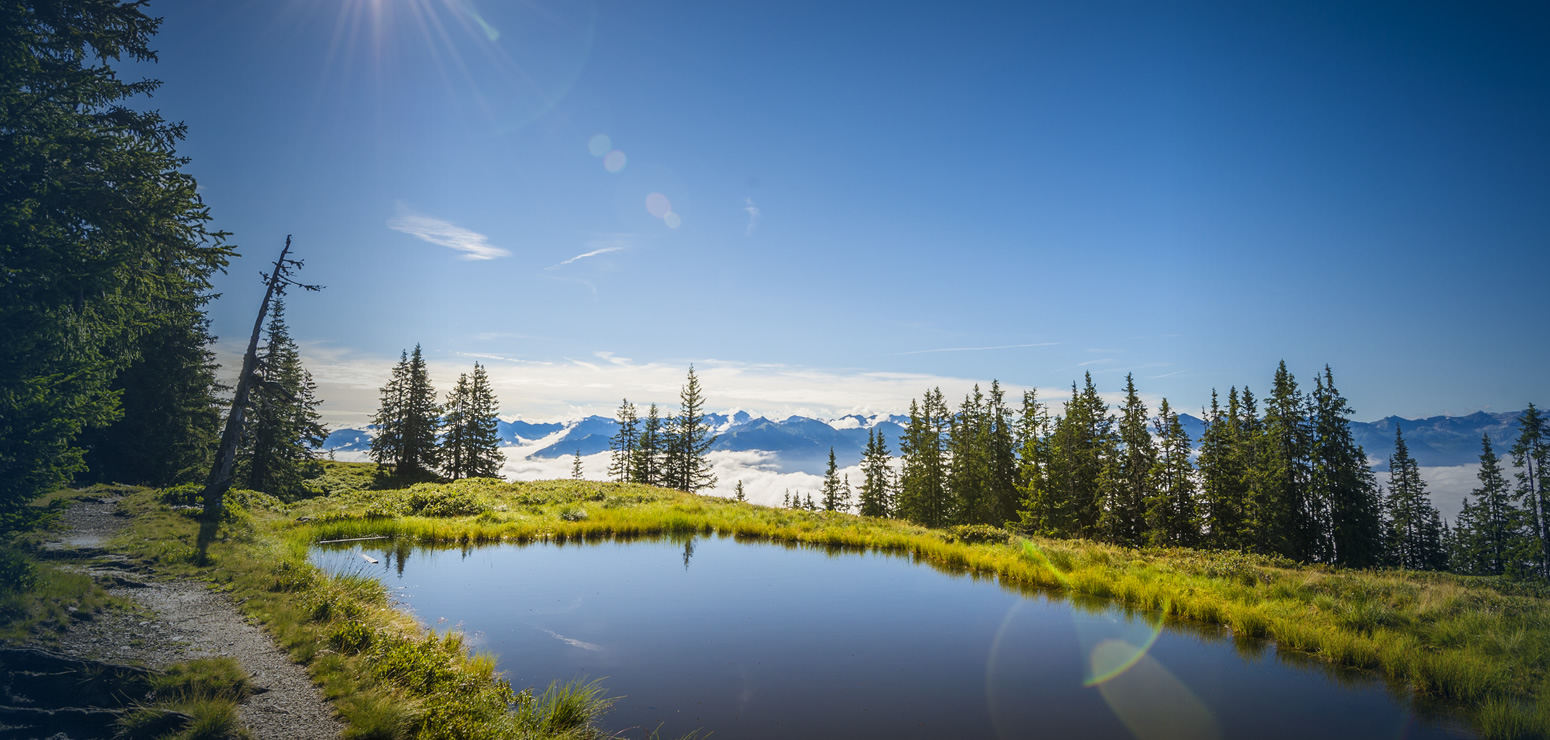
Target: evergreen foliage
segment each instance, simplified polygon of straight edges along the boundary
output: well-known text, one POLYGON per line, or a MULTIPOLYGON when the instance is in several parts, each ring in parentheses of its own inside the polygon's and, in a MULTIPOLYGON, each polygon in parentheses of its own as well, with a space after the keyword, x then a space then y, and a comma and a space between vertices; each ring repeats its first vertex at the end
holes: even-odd
POLYGON ((1253 526, 1258 534, 1258 546, 1261 551, 1303 561, 1315 560, 1320 554, 1318 544, 1322 512, 1311 496, 1311 465, 1312 435, 1305 400, 1283 360, 1277 369, 1266 405, 1255 475, 1258 484, 1253 526))
POLYGON ((573 480, 582 480, 584 476, 584 471, 581 453, 579 449, 575 451, 572 463, 572 467, 571 476, 573 480))
POLYGON ((842 497, 842 489, 833 447, 831 446, 825 475, 823 479, 821 501, 824 511, 848 511, 849 506, 848 491, 842 497))
POLYGON ((444 431, 438 455, 447 477, 453 479, 475 477, 498 477, 505 455, 499 450, 498 403, 483 366, 476 362, 472 374, 461 374, 444 407, 443 424, 444 431))
POLYGON ((283 299, 275 298, 266 331, 266 342, 260 358, 259 380, 248 397, 247 423, 239 445, 236 478, 242 487, 267 493, 285 501, 293 501, 309 495, 303 480, 316 476, 319 471, 316 451, 327 435, 317 410, 322 400, 315 397, 316 386, 309 372, 302 366, 297 346, 291 338, 285 321, 283 299))
POLYGON ((664 426, 656 404, 652 403, 643 422, 631 469, 633 482, 649 485, 664 485, 664 426))
POLYGON ((1317 378, 1313 398, 1313 446, 1311 498, 1320 504, 1315 510, 1324 514, 1326 519, 1317 523, 1320 559, 1349 567, 1373 567, 1382 561, 1382 534, 1381 507, 1375 477, 1366 462, 1366 453, 1354 442, 1350 429, 1350 408, 1335 387, 1330 367, 1326 365, 1323 377, 1317 378))
POLYGON ((372 419, 379 433, 373 438, 370 453, 371 459, 381 465, 392 465, 398 475, 428 475, 436 468, 438 460, 438 435, 441 425, 441 414, 420 347, 417 343, 413 353, 403 353, 388 382, 381 390, 379 411, 372 419))
POLYGON ((704 398, 692 365, 680 395, 680 412, 669 421, 666 448, 664 477, 667 486, 692 493, 715 486, 716 480, 704 455, 716 439, 704 417, 704 398))
POLYGON ((1523 557, 1533 564, 1535 572, 1542 578, 1550 578, 1550 418, 1530 403, 1527 410, 1519 417, 1520 433, 1512 449, 1513 463, 1517 469, 1515 493, 1527 524, 1528 539, 1523 550, 1523 557))
MULTIPOLYGON (((1148 409, 1140 399, 1131 375, 1126 375, 1126 399, 1119 419, 1118 432, 1119 454, 1109 460, 1110 466, 1104 478, 1107 488, 1100 524, 1107 541, 1132 547, 1139 546, 1148 540, 1149 510, 1155 507, 1159 511, 1153 524, 1165 528, 1171 526, 1171 515, 1165 513, 1172 505, 1157 503, 1158 494, 1154 482, 1154 468, 1158 463, 1157 454, 1148 426, 1148 409)), ((1165 541, 1171 541, 1171 537, 1160 530, 1155 535, 1165 541)))
POLYGON ((902 467, 898 497, 899 516, 916 523, 933 528, 949 524, 950 509, 947 485, 947 451, 944 438, 951 420, 939 388, 927 391, 919 404, 912 400, 908 424, 901 439, 902 467))
MULTIPOLYGON (((170 450, 170 459, 147 466, 120 465, 127 477, 173 479, 197 464, 208 432, 206 407, 212 390, 200 366, 207 364, 200 313, 213 275, 234 254, 223 233, 206 230, 211 217, 175 148, 186 130, 138 102, 160 86, 155 80, 124 81, 111 63, 155 62, 150 40, 160 24, 138 3, 61 0, 54 2, 12 2, 0 14, 0 169, 4 182, 0 203, 0 484, 0 512, 22 505, 39 493, 67 482, 85 466, 80 433, 121 419, 120 398, 167 415, 168 424, 145 441, 148 455, 170 450), (154 388, 156 362, 182 363, 164 388, 154 388), (139 359, 147 363, 137 375, 118 378, 139 359)), ((133 438, 134 424, 154 424, 149 418, 95 439, 99 461, 123 463, 136 452, 112 447, 133 438)))
POLYGON ((734 490, 734 500, 741 502, 746 502, 747 498, 745 492, 743 482, 739 479, 736 483, 734 490))
POLYGON ((860 492, 860 514, 864 516, 881 517, 889 517, 894 515, 891 457, 884 437, 873 430, 869 430, 867 444, 861 465, 864 478, 860 492))
POLYGON ((1451 565, 1458 572, 1477 575, 1522 575, 1524 561, 1522 544, 1529 540, 1524 537, 1525 513, 1515 505, 1506 477, 1488 436, 1483 434, 1478 479, 1481 485, 1472 491, 1476 501, 1472 504, 1466 496, 1454 529, 1453 545, 1450 549, 1451 565))
POLYGON ((1196 494, 1194 465, 1190 462, 1191 442, 1177 414, 1173 412, 1167 400, 1163 399, 1159 411, 1159 416, 1154 422, 1160 445, 1148 475, 1150 492, 1146 502, 1147 540, 1149 544, 1180 547, 1197 547, 1201 540, 1201 527, 1196 494))
POLYGON ((639 422, 634 405, 624 398, 616 415, 617 432, 610 442, 611 455, 608 473, 609 478, 617 482, 627 482, 635 479, 635 467, 640 436, 639 422))
POLYGON ((1396 451, 1390 459, 1390 483, 1386 507, 1388 532, 1386 540, 1389 565, 1416 570, 1440 570, 1446 567, 1446 551, 1443 545, 1443 527, 1439 514, 1426 495, 1424 482, 1420 476, 1417 463, 1410 457, 1400 429, 1396 426, 1396 451))

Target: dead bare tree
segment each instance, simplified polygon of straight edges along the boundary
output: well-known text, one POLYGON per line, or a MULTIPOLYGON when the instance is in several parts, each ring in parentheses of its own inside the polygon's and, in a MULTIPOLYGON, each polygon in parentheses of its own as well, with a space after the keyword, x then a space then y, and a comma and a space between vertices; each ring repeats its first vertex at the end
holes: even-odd
POLYGON ((303 267, 304 261, 290 258, 291 236, 287 235, 284 247, 271 272, 261 274, 267 286, 250 338, 238 377, 228 417, 212 467, 203 490, 204 509, 198 544, 199 553, 202 559, 214 538, 222 512, 223 500, 233 481, 238 446, 241 440, 248 397, 261 365, 257 352, 262 326, 273 299, 284 294, 289 287, 297 287, 310 291, 320 290, 322 286, 305 284, 291 278, 291 273, 303 267))

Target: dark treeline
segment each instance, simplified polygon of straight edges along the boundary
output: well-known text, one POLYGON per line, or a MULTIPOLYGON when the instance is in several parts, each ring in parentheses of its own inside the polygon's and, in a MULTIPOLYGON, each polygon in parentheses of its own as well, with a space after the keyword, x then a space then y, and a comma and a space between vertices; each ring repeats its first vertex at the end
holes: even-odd
POLYGON ((110 63, 155 61, 149 42, 159 23, 137 3, 6 3, 0 37, 0 286, 0 521, 24 513, 23 504, 42 492, 79 479, 159 484, 198 480, 206 471, 222 415, 204 306, 212 297, 210 279, 236 254, 223 233, 209 229, 210 215, 175 149, 185 129, 133 101, 157 89, 156 80, 122 80, 110 63))
POLYGON ((655 403, 650 404, 643 420, 629 399, 623 400, 617 414, 618 428, 611 445, 612 452, 608 474, 614 481, 641 483, 694 492, 714 487, 717 481, 705 454, 716 439, 704 415, 705 398, 691 364, 681 393, 679 413, 664 418, 655 403))
MULTIPOLYGON (((985 392, 977 385, 954 410, 936 388, 911 403, 897 467, 880 436, 869 435, 856 511, 864 515, 902 518, 930 527, 983 523, 1046 536, 1090 539, 1128 546, 1173 546, 1246 551, 1351 567, 1387 566, 1493 575, 1550 577, 1547 504, 1550 423, 1532 404, 1520 420, 1522 433, 1511 451, 1516 485, 1509 482, 1487 438, 1482 441, 1480 485, 1450 530, 1432 503, 1399 429, 1386 486, 1371 469, 1350 431, 1351 411, 1327 366, 1306 392, 1281 363, 1262 401, 1248 387, 1228 389, 1225 400, 1213 390, 1201 439, 1192 441, 1166 398, 1153 416, 1128 375, 1121 405, 1113 410, 1101 397, 1089 373, 1056 411, 1028 390, 1014 411, 997 381, 985 392)), ((849 481, 837 478, 832 453, 820 501, 788 494, 784 506, 851 511, 849 481)))

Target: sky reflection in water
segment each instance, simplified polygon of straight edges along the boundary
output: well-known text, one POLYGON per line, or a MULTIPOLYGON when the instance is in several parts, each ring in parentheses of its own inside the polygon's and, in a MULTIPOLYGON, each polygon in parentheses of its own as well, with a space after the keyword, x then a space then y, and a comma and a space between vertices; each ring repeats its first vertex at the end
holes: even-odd
POLYGON ((1162 624, 1156 616, 1130 613, 1099 603, 1083 605, 997 586, 991 578, 949 575, 899 557, 700 537, 692 539, 432 550, 370 543, 315 553, 313 561, 333 572, 361 572, 382 579, 414 613, 433 626, 461 625, 478 649, 495 653, 514 686, 544 686, 553 678, 602 677, 611 694, 624 696, 604 724, 635 738, 660 725, 665 737, 703 728, 725 737, 886 737, 1283 738, 1311 737, 1428 738, 1465 736, 1454 723, 1422 717, 1376 679, 1312 663, 1282 660, 1261 643, 1238 643, 1215 629, 1162 624), (367 565, 361 548, 381 562, 367 565))

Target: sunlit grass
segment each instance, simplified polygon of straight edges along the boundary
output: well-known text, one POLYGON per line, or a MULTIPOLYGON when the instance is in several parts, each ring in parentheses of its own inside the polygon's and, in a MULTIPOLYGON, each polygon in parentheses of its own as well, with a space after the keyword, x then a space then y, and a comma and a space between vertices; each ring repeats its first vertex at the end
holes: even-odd
POLYGON ((211 579, 229 589, 313 675, 357 737, 577 736, 594 732, 607 702, 598 683, 577 683, 537 696, 505 685, 488 657, 471 656, 458 633, 436 634, 392 607, 379 584, 360 575, 327 576, 306 561, 309 546, 321 540, 388 535, 401 543, 472 545, 503 542, 582 542, 660 536, 713 535, 823 549, 835 555, 872 549, 914 559, 945 571, 993 578, 1007 589, 1064 596, 1083 609, 1123 607, 1226 630, 1244 654, 1257 655, 1268 644, 1290 657, 1378 671, 1391 684, 1454 706, 1486 737, 1550 736, 1550 608, 1534 588, 1497 580, 1392 571, 1345 571, 1232 552, 1122 548, 1100 543, 934 530, 892 520, 773 508, 643 486, 579 481, 516 483, 475 480, 386 490, 355 490, 285 506, 255 498, 252 511, 237 511, 211 550, 212 564, 200 565, 189 554, 195 522, 146 493, 132 498, 136 530, 123 543, 166 572, 211 579), (592 702, 582 729, 561 730, 553 717, 577 716, 577 696, 592 702))
POLYGON ((1530 734, 1550 734, 1547 712, 1536 693, 1550 664, 1550 607, 1532 589, 1488 579, 1397 571, 1348 571, 1238 553, 1167 549, 1135 550, 1091 542, 1030 538, 1009 543, 967 542, 946 530, 931 530, 897 521, 765 507, 635 485, 572 481, 523 483, 477 480, 319 499, 297 507, 294 513, 310 520, 285 527, 282 535, 296 542, 382 535, 419 543, 470 544, 543 541, 562 542, 668 535, 712 534, 822 547, 835 551, 876 550, 915 558, 947 571, 994 574, 1009 587, 1095 597, 1142 611, 1165 611, 1172 618, 1225 627, 1236 638, 1273 641, 1277 649, 1336 664, 1377 671, 1401 685, 1456 706, 1488 737, 1514 737, 1513 727, 1530 727, 1530 734))

